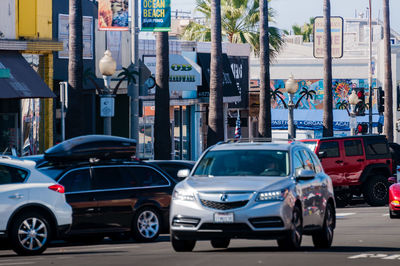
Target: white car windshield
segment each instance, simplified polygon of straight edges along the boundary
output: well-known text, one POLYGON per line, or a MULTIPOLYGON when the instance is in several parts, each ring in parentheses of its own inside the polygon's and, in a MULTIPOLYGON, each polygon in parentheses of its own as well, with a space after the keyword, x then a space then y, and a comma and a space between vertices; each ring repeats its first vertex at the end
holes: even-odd
POLYGON ((220 151, 209 151, 201 160, 194 172, 194 176, 289 176, 289 159, 287 151, 277 150, 222 150, 220 151))

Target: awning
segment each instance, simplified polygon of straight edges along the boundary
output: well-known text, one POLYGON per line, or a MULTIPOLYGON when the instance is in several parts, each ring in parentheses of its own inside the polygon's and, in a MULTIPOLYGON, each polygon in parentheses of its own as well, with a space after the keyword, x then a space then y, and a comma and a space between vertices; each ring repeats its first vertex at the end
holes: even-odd
MULTIPOLYGON (((317 109, 294 109, 294 123, 297 129, 308 130, 322 130, 323 126, 322 117, 323 119, 323 110, 317 109)), ((350 130, 350 118, 346 110, 335 109, 333 112, 333 129, 336 131, 346 131, 350 130)), ((272 117, 271 125, 272 129, 279 129, 286 130, 288 127, 288 109, 271 109, 271 119, 272 117)), ((368 115, 363 116, 356 116, 357 123, 368 122, 368 115)), ((375 127, 378 125, 379 115, 373 114, 373 126, 375 127)))
MULTIPOLYGON (((236 82, 233 75, 227 55, 223 53, 222 57, 223 73, 223 103, 231 103, 240 102, 241 98, 240 93, 236 85, 236 82)), ((208 53, 198 53, 198 62, 202 69, 202 78, 203 82, 201 86, 198 87, 197 91, 198 97, 209 97, 210 83, 210 67, 211 55, 208 53)))
POLYGON ((0 98, 6 99, 15 98, 53 98, 55 95, 41 78, 28 63, 18 51, 0 51, 0 70, 5 74, 0 76, 0 98))

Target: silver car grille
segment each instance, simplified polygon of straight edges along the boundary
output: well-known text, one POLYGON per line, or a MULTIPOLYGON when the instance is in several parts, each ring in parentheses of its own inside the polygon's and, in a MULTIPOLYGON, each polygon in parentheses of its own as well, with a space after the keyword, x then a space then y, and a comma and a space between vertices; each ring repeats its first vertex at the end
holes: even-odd
POLYGON ((214 209, 223 210, 227 210, 239 208, 245 206, 248 202, 248 200, 239 201, 231 202, 219 202, 201 199, 200 200, 203 206, 214 209))

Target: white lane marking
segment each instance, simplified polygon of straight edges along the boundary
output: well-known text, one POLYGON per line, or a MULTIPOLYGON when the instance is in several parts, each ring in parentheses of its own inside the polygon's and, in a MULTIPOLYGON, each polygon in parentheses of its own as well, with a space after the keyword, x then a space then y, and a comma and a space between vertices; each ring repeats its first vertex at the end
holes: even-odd
POLYGON ((400 255, 391 255, 389 256, 388 256, 384 258, 381 259, 390 260, 400 259, 400 255))
POLYGON ((384 258, 388 256, 385 254, 370 254, 366 253, 368 254, 361 254, 348 257, 348 259, 352 259, 367 258, 384 258))
POLYGON ((51 252, 46 252, 49 253, 68 252, 76 251, 83 252, 93 251, 106 250, 115 250, 122 249, 127 248, 125 249, 135 248, 139 248, 139 246, 114 246, 112 247, 106 247, 102 248, 98 247, 90 248, 83 249, 78 247, 74 249, 75 248, 64 248, 57 250, 52 249, 51 252))
POLYGON ((381 216, 389 216, 389 214, 384 214, 381 216))
POLYGON ((352 215, 355 215, 357 213, 337 213, 336 216, 337 217, 339 218, 352 215))
POLYGON ((0 263, 0 265, 27 265, 37 263, 35 262, 13 262, 15 263, 11 262, 6 262, 8 263, 0 263))

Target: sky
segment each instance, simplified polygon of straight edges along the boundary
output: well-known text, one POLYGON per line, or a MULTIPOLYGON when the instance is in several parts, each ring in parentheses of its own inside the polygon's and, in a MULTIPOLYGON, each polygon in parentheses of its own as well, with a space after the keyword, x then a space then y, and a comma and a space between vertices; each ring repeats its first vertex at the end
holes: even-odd
MULTIPOLYGON (((303 25, 305 22, 309 22, 309 18, 323 15, 323 0, 271 0, 270 5, 276 12, 275 17, 276 23, 271 25, 283 29, 289 30, 293 24, 303 25)), ((369 0, 331 0, 331 16, 341 16, 344 18, 354 18, 356 14, 363 12, 365 13, 369 3, 369 0)), ((400 33, 400 17, 397 13, 400 9, 400 0, 389 0, 391 15, 391 28, 400 33)), ((195 7, 195 0, 171 0, 171 10, 193 11, 195 7)), ((372 15, 373 19, 379 18, 383 21, 383 10, 382 6, 383 0, 372 0, 372 15)))

